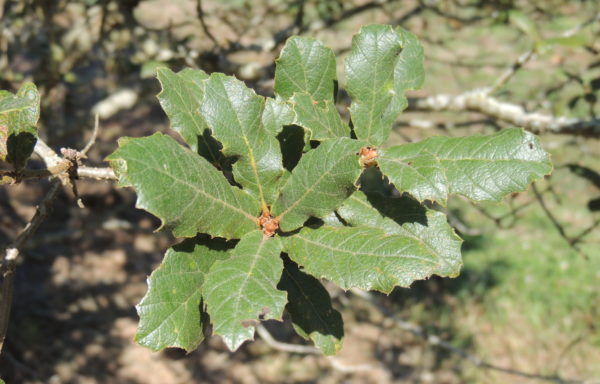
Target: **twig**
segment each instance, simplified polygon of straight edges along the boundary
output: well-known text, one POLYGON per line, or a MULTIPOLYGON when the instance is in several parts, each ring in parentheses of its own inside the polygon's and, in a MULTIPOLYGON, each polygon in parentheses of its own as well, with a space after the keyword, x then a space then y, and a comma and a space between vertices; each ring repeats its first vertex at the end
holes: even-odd
POLYGON ((47 215, 55 198, 60 190, 61 184, 60 180, 54 180, 49 191, 38 206, 34 215, 12 244, 7 248, 1 265, 2 279, 0 290, 0 352, 1 352, 7 331, 12 300, 14 283, 14 274, 19 255, 26 242, 37 229, 47 215))
POLYGON ((532 183, 531 186, 535 196, 542 209, 548 218, 556 229, 559 234, 569 245, 571 247, 578 252, 581 253, 581 251, 577 245, 566 233, 565 229, 547 206, 543 197, 541 193, 539 192, 535 183, 532 183))
POLYGON ((533 48, 520 55, 516 61, 509 67, 503 73, 487 91, 488 94, 493 94, 505 85, 509 80, 513 78, 518 71, 528 62, 535 57, 537 49, 533 48))
POLYGON ((566 134, 587 137, 600 137, 600 119, 593 119, 585 121, 567 117, 559 117, 542 113, 528 113, 520 106, 506 102, 500 101, 488 95, 487 89, 476 89, 457 95, 442 94, 423 98, 410 98, 410 109, 422 111, 452 111, 463 112, 467 111, 476 112, 523 128, 537 134, 543 133, 566 134))
MULTIPOLYGON (((279 351, 292 353, 322 355, 321 351, 316 347, 292 344, 281 342, 275 339, 265 327, 261 324, 256 324, 256 331, 266 344, 279 351)), ((350 365, 342 363, 337 359, 331 356, 327 358, 332 367, 336 370, 345 373, 350 373, 369 372, 380 367, 368 364, 350 365)))
POLYGON ((218 41, 211 32, 206 23, 204 17, 205 14, 203 10, 202 4, 202 0, 197 0, 196 4, 196 8, 197 16, 200 22, 203 31, 207 36, 213 43, 216 48, 217 48, 221 47, 218 41))
MULTIPOLYGON (((493 94, 501 88, 528 62, 536 56, 538 47, 536 46, 519 56, 517 60, 510 66, 503 73, 496 81, 492 87, 487 90, 487 94, 493 94)), ((582 23, 566 31, 559 36, 564 37, 571 37, 589 25, 596 21, 600 20, 600 13, 582 23)))
POLYGON ((369 364, 358 364, 354 365, 342 363, 337 359, 331 356, 327 358, 332 367, 336 370, 343 373, 352 373, 371 372, 377 369, 381 369, 383 367, 369 364))
POLYGON ((95 117, 94 128, 92 134, 92 135, 85 147, 80 151, 83 156, 85 157, 90 149, 95 143, 99 129, 99 114, 97 113, 96 112, 95 117))
POLYGON ((587 228, 577 235, 571 239, 574 244, 581 242, 583 238, 593 231, 594 229, 600 225, 600 219, 596 219, 592 224, 592 225, 587 228))
MULTIPOLYGON (((79 166, 77 169, 77 177, 90 178, 100 180, 118 180, 111 168, 100 168, 84 166, 79 166)), ((42 140, 38 139, 34 150, 36 154, 38 154, 46 164, 48 168, 55 166, 64 161, 61 157, 42 140)), ((87 144, 84 152, 88 146, 87 144)))
POLYGON ((421 327, 415 324, 400 319, 390 310, 374 298, 372 294, 358 289, 351 289, 352 293, 368 302, 387 317, 393 320, 398 327, 422 339, 432 346, 436 346, 444 349, 463 358, 478 367, 521 377, 529 379, 533 379, 563 384, 576 384, 595 383, 595 381, 585 381, 570 379, 564 379, 557 375, 551 376, 520 371, 515 369, 497 366, 484 360, 479 357, 472 354, 445 341, 437 335, 429 334, 421 327))
POLYGON ((34 151, 46 164, 47 167, 49 168, 61 162, 62 158, 42 140, 38 138, 35 146, 34 151))
POLYGON ((320 355, 321 353, 319 349, 315 347, 285 343, 276 340, 265 327, 261 324, 256 324, 256 330, 260 337, 264 340, 266 344, 277 350, 285 352, 295 353, 302 354, 311 354, 320 355))
POLYGON ((346 10, 340 15, 336 17, 336 16, 323 20, 318 21, 313 23, 305 29, 300 32, 310 31, 314 33, 315 32, 329 28, 347 19, 366 11, 377 8, 381 8, 385 2, 393 2, 390 0, 372 0, 372 1, 362 4, 346 10))
POLYGON ((102 168, 82 166, 78 168, 77 175, 81 178, 89 178, 99 180, 117 180, 116 176, 111 168, 102 168))
MULTIPOLYGON (((24 247, 26 242, 37 229, 47 215, 55 198, 60 190, 61 184, 72 187, 77 196, 77 191, 74 184, 70 181, 80 174, 78 164, 82 154, 76 150, 62 149, 63 159, 43 141, 39 138, 34 149, 45 163, 47 168, 42 170, 26 170, 14 176, 16 181, 21 178, 36 177, 47 177, 56 176, 49 191, 39 204, 33 217, 10 246, 6 250, 0 266, 2 281, 0 287, 0 353, 2 349, 8 326, 13 293, 15 270, 19 255, 24 247)), ((99 179, 117 179, 111 169, 105 168, 98 168, 82 167, 81 176, 99 179)), ((95 140, 98 127, 98 118, 96 115, 96 122, 94 132, 90 141, 83 152, 87 152, 95 140)), ((7 174, 3 179, 12 176, 7 174)))

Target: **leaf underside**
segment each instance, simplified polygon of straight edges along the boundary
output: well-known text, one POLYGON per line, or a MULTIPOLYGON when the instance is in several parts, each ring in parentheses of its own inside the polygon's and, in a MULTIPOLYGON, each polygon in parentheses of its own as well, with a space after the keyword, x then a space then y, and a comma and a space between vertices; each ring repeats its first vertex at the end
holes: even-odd
POLYGON ((213 326, 213 332, 221 336, 230 350, 235 351, 246 340, 253 339, 256 323, 261 320, 274 319, 281 320, 284 307, 287 301, 285 292, 277 290, 276 286, 280 279, 283 268, 283 262, 280 257, 281 243, 278 238, 271 238, 264 236, 262 232, 257 230, 249 233, 244 236, 232 251, 229 259, 217 261, 210 270, 203 286, 203 294, 213 326))

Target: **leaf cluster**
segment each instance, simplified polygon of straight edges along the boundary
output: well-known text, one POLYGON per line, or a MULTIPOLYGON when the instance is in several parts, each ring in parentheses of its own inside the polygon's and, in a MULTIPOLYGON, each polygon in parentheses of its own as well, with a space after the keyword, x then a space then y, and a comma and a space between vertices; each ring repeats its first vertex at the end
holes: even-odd
POLYGON ((423 50, 415 36, 404 30, 381 25, 365 26, 353 39, 351 52, 345 62, 346 88, 352 99, 349 123, 342 119, 336 107, 336 60, 332 50, 312 38, 290 37, 276 63, 274 98, 260 96, 233 77, 188 69, 175 73, 164 67, 157 71, 162 90, 158 97, 174 129, 187 144, 187 148, 166 134, 157 133, 149 137, 119 139, 119 148, 108 158, 122 185, 136 188, 138 206, 161 218, 162 226, 187 239, 168 250, 162 263, 149 277, 149 291, 137 308, 141 319, 136 341, 155 350, 173 346, 193 351, 203 339, 203 330, 210 322, 214 333, 220 335, 232 351, 253 337, 257 322, 269 319, 281 320, 286 309, 298 334, 313 341, 325 354, 334 354, 342 347, 343 323, 320 279, 325 278, 345 290, 353 288, 390 292, 396 286, 408 287, 413 281, 431 276, 457 276, 461 264, 460 239, 448 224, 444 214, 430 208, 424 201, 445 203, 449 194, 460 194, 474 200, 499 200, 508 193, 524 190, 531 181, 552 171, 549 159, 533 135, 518 129, 506 129, 493 135, 458 138, 439 137, 383 149, 394 122, 407 105, 406 91, 421 87, 424 78, 423 50))

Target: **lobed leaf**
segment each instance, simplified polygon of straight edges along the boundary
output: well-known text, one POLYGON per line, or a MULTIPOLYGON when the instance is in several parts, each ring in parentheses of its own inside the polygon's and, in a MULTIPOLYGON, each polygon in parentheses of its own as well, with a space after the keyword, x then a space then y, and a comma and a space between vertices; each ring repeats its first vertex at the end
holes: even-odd
POLYGON ((170 347, 182 348, 189 352, 195 349, 204 338, 202 331, 204 323, 201 317, 201 289, 209 269, 215 261, 228 258, 227 245, 221 241, 211 240, 206 237, 198 237, 191 239, 187 239, 167 251, 161 264, 151 275, 148 279, 148 291, 137 307, 138 314, 140 318, 139 326, 136 336, 136 341, 140 344, 150 348, 155 351, 170 347))
POLYGON ((332 50, 315 39, 295 36, 288 39, 281 52, 280 56, 276 61, 275 82, 274 89, 275 93, 284 99, 289 99, 296 93, 304 92, 310 95, 313 100, 321 101, 328 100, 333 101, 336 81, 336 67, 335 56, 332 50))
POLYGON ((259 202, 238 188, 231 186, 222 174, 203 158, 178 144, 174 139, 159 133, 143 138, 120 138, 119 148, 107 158, 122 184, 126 186, 133 186, 137 193, 137 206, 160 218, 164 226, 172 230, 176 237, 193 237, 199 232, 230 239, 236 239, 257 228, 257 218, 260 212, 259 202))
POLYGON ((323 226, 317 229, 306 228, 295 234, 286 242, 286 251, 291 259, 303 267, 306 272, 318 278, 325 278, 332 281, 344 289, 358 288, 368 290, 377 290, 388 294, 396 286, 408 287, 413 281, 426 278, 440 268, 440 261, 436 255, 431 252, 425 244, 413 237, 386 233, 381 229, 368 227, 333 227, 323 226))
POLYGON ((293 124, 294 114, 290 106, 279 98, 267 98, 265 104, 261 119, 264 128, 274 136, 280 133, 284 127, 293 124))
POLYGON ((38 131, 36 125, 39 118, 40 108, 40 96, 34 83, 25 83, 18 91, 16 95, 6 91, 0 91, 0 160, 5 160, 12 164, 17 171, 22 169, 31 155, 38 137, 38 131))
POLYGON ((393 155, 390 155, 389 151, 381 150, 381 154, 377 160, 379 167, 394 183, 395 187, 400 191, 405 191, 409 193, 416 199, 420 201, 428 200, 433 201, 446 201, 448 194, 448 183, 444 169, 438 158, 428 153, 422 153, 414 156, 411 151, 408 155, 404 155, 400 146, 393 151, 393 155))
POLYGON ((257 230, 246 234, 231 252, 231 257, 226 260, 217 261, 210 270, 203 286, 203 294, 213 325, 213 333, 221 335, 230 350, 235 351, 245 341, 253 338, 256 324, 259 320, 274 319, 281 319, 286 300, 286 294, 276 288, 283 269, 283 263, 280 257, 282 247, 279 239, 266 237, 262 232, 257 230))
POLYGON ((393 123, 403 109, 408 105, 404 94, 407 90, 421 88, 424 79, 423 58, 423 50, 415 36, 408 32, 399 28, 395 30, 391 26, 379 25, 371 25, 362 28, 353 38, 351 52, 345 62, 345 66, 347 78, 347 89, 353 101, 350 109, 352 122, 356 136, 372 145, 380 145, 388 138, 393 123))
POLYGON ((345 138, 339 138, 322 142, 316 149, 310 151, 304 155, 281 190, 281 194, 273 206, 273 214, 280 218, 280 230, 285 231, 291 231, 301 226, 310 216, 322 218, 329 214, 336 208, 355 190, 355 183, 361 172, 357 153, 363 144, 359 141, 345 138))
POLYGON ((420 142, 401 145, 381 151, 378 163, 381 170, 400 191, 411 193, 415 198, 435 200, 445 204, 449 193, 460 194, 477 201, 491 200, 498 201, 507 194, 525 190, 531 182, 551 172, 552 166, 548 154, 542 149, 536 136, 521 129, 506 129, 492 135, 485 136, 479 135, 455 138, 443 137, 433 137, 420 142), (419 159, 415 167, 409 171, 411 159, 419 159), (429 183, 424 179, 430 176, 429 183))
POLYGON ((293 326, 297 333, 306 339, 310 339, 326 355, 334 355, 341 349, 344 332, 343 327, 343 321, 340 313, 332 307, 331 299, 327 291, 317 279, 301 271, 296 264, 287 259, 285 263, 281 281, 278 288, 287 291, 288 299, 287 310, 291 315, 293 326))
POLYGON ((200 113, 200 107, 204 94, 204 81, 208 76, 203 70, 184 69, 177 74, 165 67, 159 67, 157 71, 157 78, 161 84, 162 90, 157 96, 162 107, 169 118, 172 129, 179 133, 185 142, 195 151, 213 164, 222 164, 224 158, 220 150, 220 144, 211 136, 210 131, 203 117, 200 113))
POLYGON ((337 211, 347 224, 354 226, 364 226, 383 229, 385 233, 392 235, 398 235, 411 238, 423 245, 432 257, 438 260, 438 267, 431 272, 441 276, 454 277, 458 275, 462 264, 461 249, 462 240, 456 234, 453 229, 447 222, 446 215, 440 212, 428 209, 413 199, 405 196, 398 198, 386 197, 373 193, 366 194, 361 191, 357 191, 349 197, 337 211))
POLYGON ((321 103, 315 100, 307 93, 295 93, 290 102, 293 108, 295 116, 293 123, 306 129, 310 132, 310 139, 319 141, 334 138, 350 136, 350 129, 348 125, 343 122, 333 101, 327 100, 321 103))
POLYGON ((205 82, 205 97, 201 107, 201 111, 214 136, 223 144, 223 153, 228 156, 234 156, 238 158, 233 167, 234 178, 245 190, 260 201, 263 211, 267 211, 277 196, 279 181, 283 174, 282 156, 277 139, 262 124, 262 118, 265 101, 252 90, 246 87, 244 83, 234 78, 218 73, 214 73, 205 82))
MULTIPOLYGON (((392 124, 401 112, 408 106, 408 102, 405 93, 410 90, 416 90, 422 87, 425 79, 424 60, 424 55, 423 48, 415 35, 401 28, 397 28, 396 31, 400 36, 402 41, 402 50, 397 60, 394 70, 394 91, 395 93, 392 106, 389 109, 390 114, 389 118, 392 124)), ((384 140, 386 140, 389 134, 389 130, 385 136, 384 140)))

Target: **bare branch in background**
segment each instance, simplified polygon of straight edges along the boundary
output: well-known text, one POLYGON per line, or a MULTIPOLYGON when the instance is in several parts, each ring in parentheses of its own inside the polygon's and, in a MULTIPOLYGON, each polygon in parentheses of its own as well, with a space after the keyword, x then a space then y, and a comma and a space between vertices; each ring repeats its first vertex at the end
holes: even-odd
POLYGON ((96 140, 99 129, 99 114, 96 113, 95 116, 94 127, 91 138, 89 140, 85 147, 81 150, 81 154, 85 157, 90 148, 94 145, 96 140))
POLYGON ((516 73, 528 62, 536 56, 535 48, 528 51, 520 55, 516 61, 508 68, 503 73, 496 81, 491 88, 487 89, 488 94, 493 94, 505 85, 509 80, 513 78, 516 73))
POLYGON ((442 94, 424 98, 410 99, 410 109, 421 111, 434 111, 477 112, 485 115, 525 129, 537 134, 551 133, 556 134, 566 134, 587 137, 600 137, 600 119, 582 120, 562 116, 558 117, 548 114, 535 112, 529 113, 521 106, 499 100, 490 96, 487 89, 477 89, 457 95, 442 94))
POLYGON ((581 250, 577 244, 577 238, 574 239, 568 236, 563 226, 548 207, 541 193, 539 192, 535 183, 532 183, 531 186, 534 194, 539 204, 546 215, 556 229, 559 234, 568 244, 572 248, 579 253, 583 254, 581 250))
POLYGON ((8 326, 12 301, 16 265, 22 249, 27 241, 39 227, 48 214, 55 198, 60 190, 61 182, 56 179, 52 184, 49 191, 38 206, 34 215, 12 244, 6 249, 1 267, 2 281, 0 288, 0 352, 2 349, 8 326))
MULTIPOLYGON (((304 354, 312 354, 322 356, 321 352, 317 347, 285 343, 276 340, 262 324, 256 324, 256 331, 266 344, 279 351, 291 353, 304 354)), ((350 365, 342 363, 334 357, 327 357, 328 361, 335 370, 345 373, 371 372, 375 369, 381 369, 382 367, 369 364, 350 365)))
POLYGON ((389 319, 393 320, 396 325, 403 330, 411 333, 433 346, 437 346, 458 356, 470 362, 479 368, 492 370, 528 379, 564 384, 591 384, 600 382, 600 381, 590 380, 565 379, 557 375, 550 376, 534 373, 523 372, 515 369, 498 366, 488 362, 477 356, 472 354, 465 350, 455 346, 436 335, 428 333, 425 329, 413 323, 399 319, 395 314, 378 300, 371 293, 356 289, 350 291, 355 295, 363 299, 389 319))
POLYGON ((204 33, 205 33, 208 38, 212 41, 215 47, 216 48, 220 48, 220 45, 217 39, 213 35, 205 21, 205 14, 202 5, 202 0, 197 0, 196 4, 196 8, 197 16, 199 20, 204 33))
MULTIPOLYGON (((535 46, 528 51, 520 55, 516 61, 510 66, 502 74, 491 87, 487 90, 489 94, 493 94, 501 88, 528 62, 536 56, 538 48, 535 46)), ((559 36, 563 37, 571 37, 593 23, 600 20, 600 12, 593 17, 578 25, 566 31, 559 36)))

